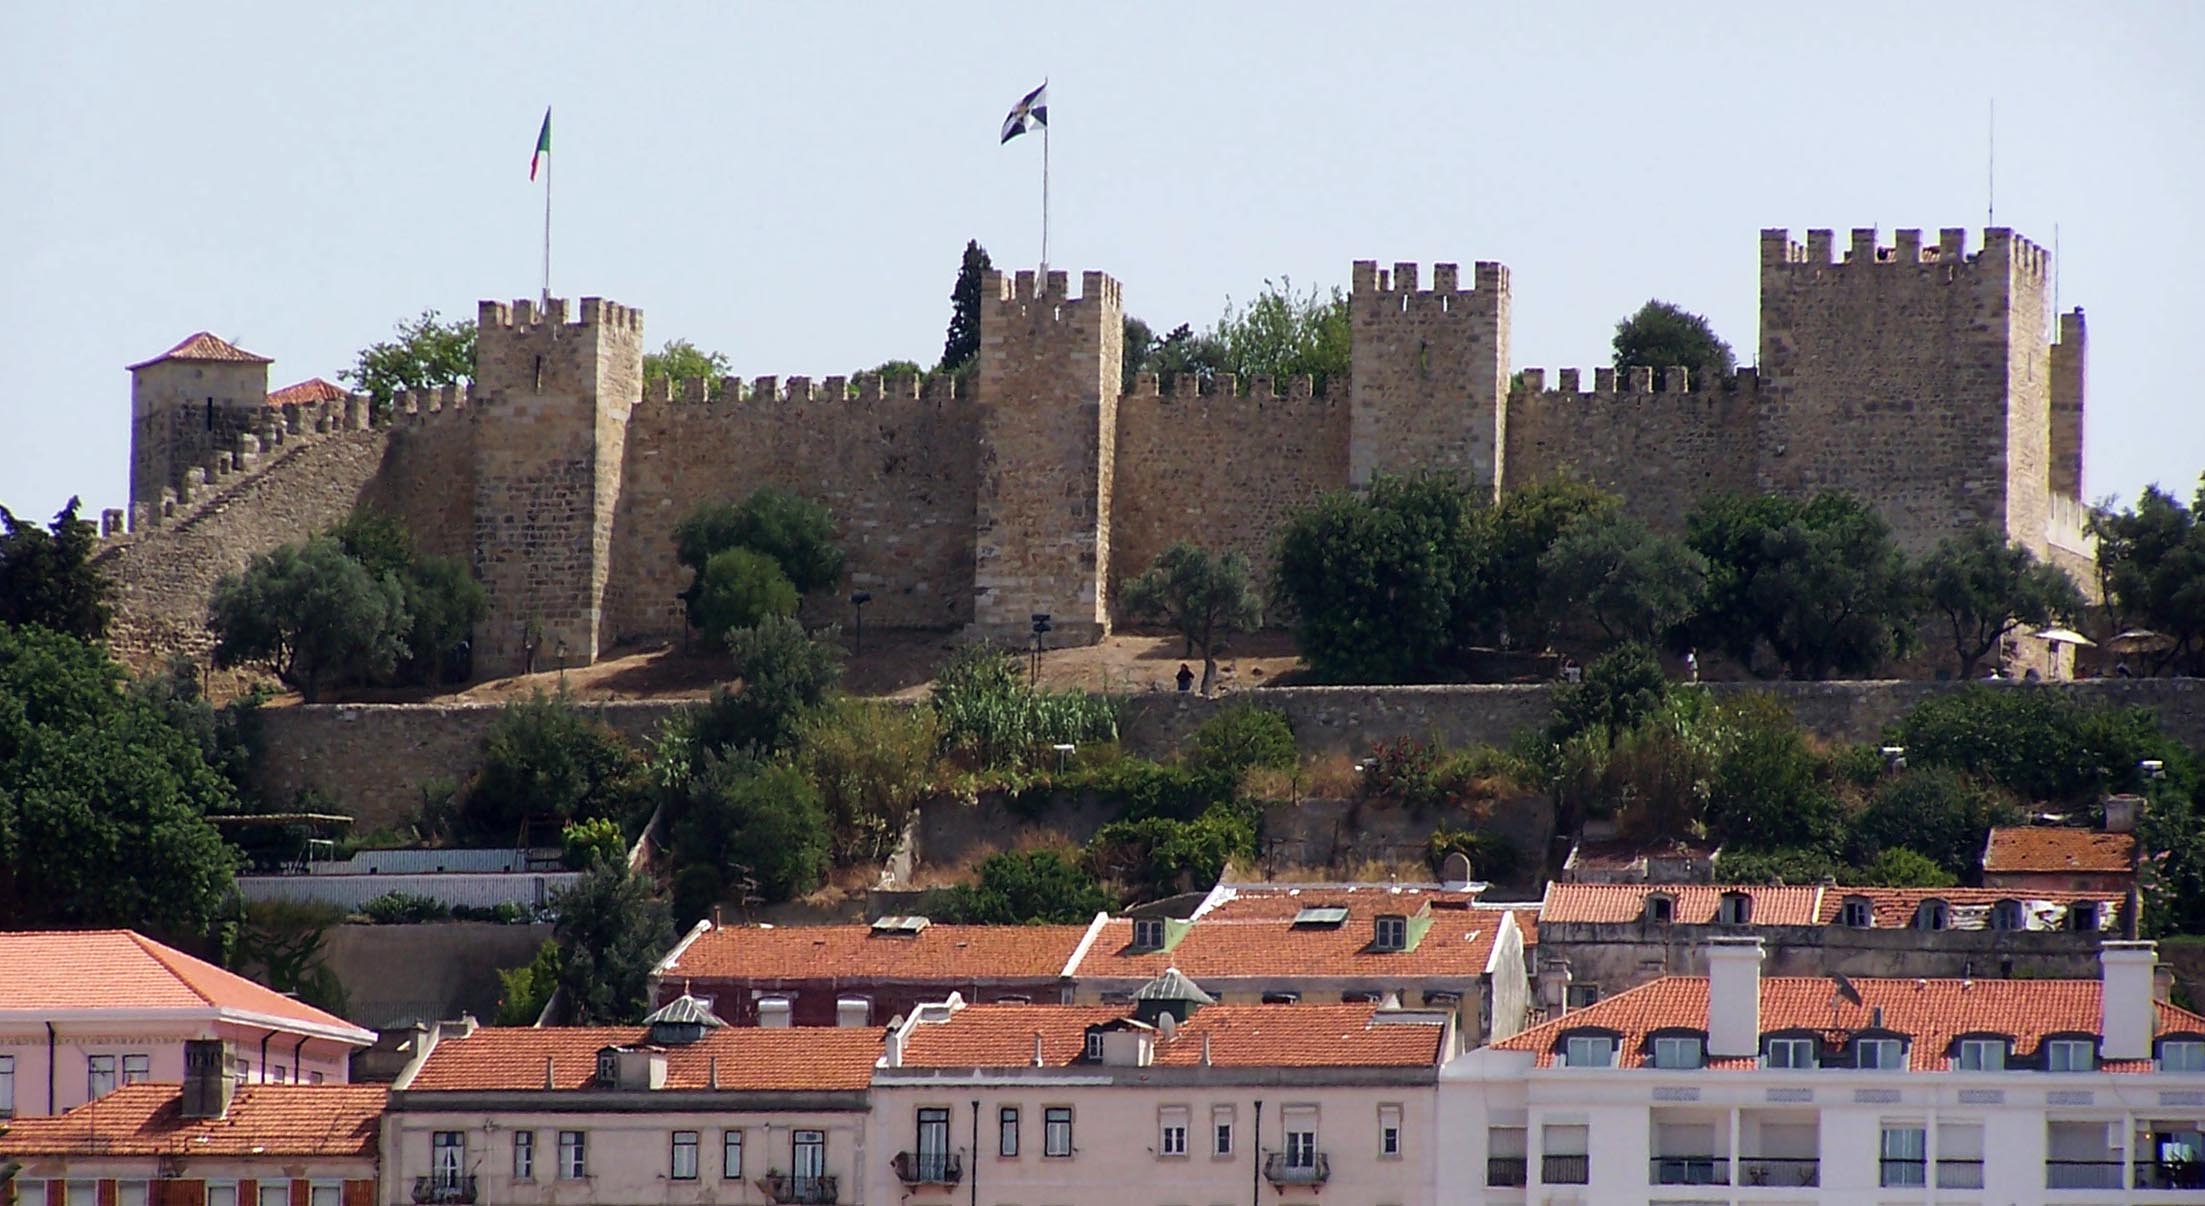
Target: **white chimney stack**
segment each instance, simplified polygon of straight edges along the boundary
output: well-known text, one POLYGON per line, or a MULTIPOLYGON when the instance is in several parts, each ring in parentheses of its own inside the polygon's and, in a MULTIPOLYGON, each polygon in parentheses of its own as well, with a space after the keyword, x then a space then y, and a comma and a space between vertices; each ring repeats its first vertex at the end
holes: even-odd
POLYGON ((2155 991, 2156 945, 2150 941, 2121 941, 2104 941, 2101 946, 2102 986, 2100 1032, 2102 1037, 2101 1058, 2108 1060, 2139 1060, 2151 1058, 2156 1015, 2155 991))
POLYGON ((1710 1057, 1753 1057, 1759 1054, 1759 986, 1764 953, 1763 940, 1759 936, 1713 938, 1707 953, 1709 973, 1708 1050, 1710 1057))

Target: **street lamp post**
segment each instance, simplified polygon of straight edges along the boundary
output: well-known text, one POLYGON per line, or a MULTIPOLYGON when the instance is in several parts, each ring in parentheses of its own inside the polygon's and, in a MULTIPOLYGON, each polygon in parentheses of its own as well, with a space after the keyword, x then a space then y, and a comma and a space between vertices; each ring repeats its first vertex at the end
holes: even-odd
POLYGON ((1051 615, 1047 613, 1032 613, 1030 617, 1033 640, 1033 648, 1030 675, 1030 687, 1038 690, 1038 678, 1039 662, 1045 634, 1052 630, 1051 615))
POLYGON ((853 608, 854 615, 853 654, 862 654, 862 608, 872 600, 872 595, 864 590, 852 593, 849 600, 853 608))

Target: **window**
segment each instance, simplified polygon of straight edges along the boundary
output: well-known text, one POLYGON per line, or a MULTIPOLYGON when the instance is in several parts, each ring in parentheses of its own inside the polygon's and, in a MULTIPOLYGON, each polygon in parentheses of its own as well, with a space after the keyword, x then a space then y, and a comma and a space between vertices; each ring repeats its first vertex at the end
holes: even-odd
POLYGON ((1383 951, 1400 951, 1405 949, 1407 944, 1407 918, 1400 915, 1381 915, 1374 919, 1374 932, 1373 949, 1383 951))
POLYGON ((237 1062, 237 1070, 236 1083, 242 1085, 251 1083, 252 1064, 249 1059, 240 1058, 237 1062))
POLYGON ((1068 1107, 1047 1107, 1044 1112, 1045 1133, 1044 1138, 1044 1157, 1065 1158, 1073 1155, 1073 1111, 1068 1107))
POLYGON ((2025 920, 2020 902, 2013 900, 1998 900, 1993 906, 1990 918, 1992 930, 2011 931, 2025 929, 2025 920))
POLYGON ((125 1054, 121 1061, 121 1083, 128 1085, 148 1082, 150 1078, 150 1057, 146 1054, 125 1054))
POLYGON ((669 1175, 671 1179, 685 1181, 698 1179, 699 1157, 699 1132, 691 1130, 678 1130, 671 1133, 669 1175))
POLYGON ((1923 1187, 1926 1183, 1926 1130, 1922 1126, 1910 1124, 1885 1124, 1881 1133, 1881 1160, 1880 1185, 1884 1187, 1923 1187))
POLYGON ((1775 1038, 1767 1041, 1765 1058, 1762 1066, 1767 1068, 1798 1069, 1812 1068, 1816 1066, 1816 1043, 1812 1038, 1775 1038))
POLYGON ((1099 1031, 1090 1031, 1085 1034, 1082 1058, 1085 1062, 1098 1063, 1104 1059, 1104 1034, 1099 1031))
POLYGON ((290 1198, 289 1181, 280 1179, 274 1180, 262 1179, 257 1182, 258 1192, 258 1206, 289 1206, 290 1198))
MULTIPOLYGON (((18 1178, 11 1184, 21 1206, 44 1206, 46 1199, 46 1182, 41 1179, 18 1178)), ((208 1187, 209 1197, 209 1206, 214 1206, 212 1195, 213 1187, 210 1183, 208 1187)), ((233 1200, 226 1206, 234 1206, 234 1187, 232 1188, 233 1200)))
POLYGON ((920 1108, 916 1114, 918 1173, 920 1180, 932 1183, 943 1183, 947 1177, 950 1152, 950 1111, 943 1107, 920 1108))
POLYGON ((1565 1046, 1565 1067, 1613 1067, 1615 1063, 1616 1041, 1613 1037, 1602 1035, 1578 1035, 1567 1038, 1565 1046))
POLYGON ((1527 1129, 1520 1126, 1495 1126, 1488 1128, 1486 1185, 1490 1187, 1523 1187, 1527 1181, 1527 1129))
POLYGON ((1542 1127, 1540 1181, 1545 1184, 1587 1184, 1589 1171, 1589 1126, 1582 1124, 1546 1124, 1542 1127))
POLYGON ((325 1083, 325 1074, 320 1071, 315 1071, 310 1074, 310 1083, 317 1085, 325 1083))
POLYGON ((1184 1157, 1188 1155, 1189 1110, 1183 1106, 1167 1106, 1159 1108, 1159 1140, 1157 1150, 1159 1157, 1184 1157))
POLYGON ((1289 1118, 1285 1138, 1286 1167, 1290 1169, 1315 1169, 1317 1156, 1316 1133, 1311 1122, 1289 1118), (1311 1129, 1291 1129, 1298 1125, 1307 1126, 1311 1129))
POLYGON ((793 1004, 788 996, 769 996, 758 1000, 758 1026, 762 1028, 790 1028, 793 1023, 793 1004))
POLYGON ((1598 984, 1571 984, 1565 988, 1565 1008, 1570 1009, 1586 1008, 1600 1001, 1600 992, 1598 984))
POLYGON ((115 1206, 148 1206, 148 1182, 137 1180, 118 1180, 116 1184, 115 1206))
POLYGON ((1873 923, 1873 913, 1871 904, 1867 899, 1859 897, 1849 897, 1842 903, 1839 918, 1840 924, 1848 928, 1862 929, 1871 928, 1873 923))
POLYGON ((1897 1038, 1857 1039, 1854 1045, 1855 1067, 1862 1069, 1898 1070, 1906 1067, 1904 1043, 1897 1038))
POLYGON ((1658 893, 1647 896, 1645 903, 1647 920, 1664 925, 1670 923, 1674 917, 1675 902, 1673 897, 1658 893))
POLYGON ((1020 1113, 1017 1107, 1001 1107, 998 1112, 998 1155, 1004 1157, 1015 1157, 1019 1156, 1020 1134, 1020 1113))
MULTIPOLYGON (((237 1184, 233 1182, 210 1182, 205 1185, 205 1206, 239 1206, 237 1184)), ((21 1199, 25 1206, 36 1206, 32 1198, 27 1195, 21 1199)), ((42 1196, 38 1201, 43 1202, 42 1196)))
POLYGON ((269 1079, 272 1083, 281 1084, 288 1082, 288 1070, 286 1066, 279 1065, 272 1068, 269 1079))
POLYGON ((2095 1048, 2092 1039, 2052 1039, 2045 1043, 2045 1070, 2052 1072, 2086 1072, 2095 1070, 2095 1048))
POLYGON ((97 1206, 97 1181, 69 1181, 66 1186, 66 1206, 97 1206))
POLYGON ((618 1078, 618 1053, 610 1049, 599 1051, 597 1058, 596 1078, 599 1084, 609 1086, 617 1084, 618 1078))
POLYGON ((836 1023, 838 1027, 849 1028, 862 1028, 870 1025, 871 1001, 865 997, 842 997, 837 1000, 836 1023))
POLYGON ((1299 1004, 1302 995, 1295 991, 1273 991, 1262 993, 1261 998, 1261 1004, 1299 1004))
POLYGON ((1212 1107, 1212 1154, 1216 1157, 1230 1157, 1234 1152, 1234 1114, 1231 1106, 1212 1107))
POLYGON ((816 1191, 826 1168, 826 1133, 822 1130, 799 1129, 792 1132, 792 1168, 799 1187, 816 1191))
POLYGON ((1379 1154, 1381 1158, 1399 1158, 1402 1154, 1402 1107, 1397 1104, 1383 1104, 1378 1107, 1379 1154))
POLYGON ((1652 1041, 1653 1067, 1660 1069, 1696 1069, 1703 1065, 1703 1042, 1699 1036, 1657 1036, 1652 1041))
POLYGON ((534 1160, 535 1134, 534 1130, 519 1130, 513 1134, 513 1163, 512 1174, 515 1180, 530 1181, 534 1179, 534 1160))
POLYGON ((98 1099, 112 1092, 117 1084, 117 1066, 116 1057, 112 1055, 94 1055, 87 1058, 87 1093, 89 1099, 98 1099))
POLYGON ((1718 924, 1743 925, 1750 921, 1752 913, 1752 899, 1748 894, 1740 892, 1725 892, 1720 896, 1717 914, 1718 924))
POLYGON ((1133 945, 1136 949, 1149 950, 1160 950, 1164 945, 1165 927, 1162 919, 1143 918, 1134 920, 1133 929, 1134 934, 1133 945))
POLYGON ((1947 928, 1949 920, 1949 910, 1946 902, 1939 899, 1930 899, 1922 902, 1917 908, 1914 928, 1929 931, 1941 931, 1947 928))
POLYGON ((310 1185, 309 1206, 341 1206, 343 1193, 342 1182, 318 1182, 310 1185))
POLYGON ((582 1180, 588 1177, 587 1161, 586 1132, 578 1130, 561 1130, 558 1137, 559 1161, 559 1180, 582 1180))
POLYGON ((2070 906, 2068 912, 2069 929, 2076 931, 2095 931, 2099 929, 2099 909, 2096 902, 2088 901, 2079 901, 2070 906))
POLYGON ((1962 1039, 1956 1045, 1956 1069, 1964 1071, 1992 1071, 2004 1069, 2007 1047, 2006 1041, 2001 1039, 1962 1039))
POLYGON ((453 1189, 459 1186, 466 1166, 464 1133, 456 1130, 439 1130, 432 1134, 432 1169, 435 1186, 440 1189, 453 1189))
POLYGON ((723 1130, 723 1154, 722 1171, 723 1179, 734 1180, 740 1179, 743 1174, 743 1132, 738 1129, 723 1130))
POLYGON ((15 1103, 14 1092, 14 1074, 15 1060, 13 1056, 0 1055, 0 1119, 13 1116, 15 1103))
POLYGON ((2205 1072, 2205 1041, 2195 1040, 2163 1040, 2160 1045, 2159 1070, 2169 1072, 2205 1072))

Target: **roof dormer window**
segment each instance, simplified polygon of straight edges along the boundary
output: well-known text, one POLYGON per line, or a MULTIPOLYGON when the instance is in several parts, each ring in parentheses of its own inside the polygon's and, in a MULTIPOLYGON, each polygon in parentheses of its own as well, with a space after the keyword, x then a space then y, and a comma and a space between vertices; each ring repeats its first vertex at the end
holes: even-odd
POLYGON ((1086 1063, 1101 1063, 1104 1058, 1104 1032, 1091 1029, 1085 1034, 1082 1058, 1086 1063))
POLYGON ((1645 916, 1648 921, 1658 924, 1668 924, 1673 921, 1675 912, 1675 898, 1665 893, 1652 893, 1645 898, 1645 916))
POLYGON ((1817 1041, 1810 1037, 1776 1037, 1765 1040, 1763 1066, 1767 1068, 1798 1069, 1809 1069, 1817 1066, 1817 1041))
POLYGON ((1854 1067, 1858 1069, 1901 1070, 1907 1067, 1906 1046, 1904 1039, 1892 1037, 1863 1037, 1855 1039, 1853 1045, 1854 1067))
POLYGON ((1617 1040, 1614 1035, 1604 1033, 1571 1034, 1565 1038, 1562 1051, 1564 1065, 1571 1068, 1584 1067, 1613 1068, 1616 1064, 1617 1040))
POLYGON ((1659 1069, 1697 1069, 1704 1066, 1704 1039, 1698 1034, 1655 1035, 1647 1042, 1652 1067, 1659 1069))
POLYGON ((601 1086, 616 1086, 619 1078, 619 1056, 616 1049, 608 1047, 600 1050, 597 1055, 596 1068, 596 1079, 601 1086))
POLYGON ((1991 929, 1999 931, 2012 931, 2026 928, 2026 921, 2021 903, 2010 899, 2003 899, 1994 903, 1990 916, 1991 929))
POLYGON ((1959 1071, 1999 1071, 2005 1068, 2011 1040, 2003 1037, 1974 1037, 1957 1040, 1953 1049, 1953 1068, 1959 1071))
POLYGON ((1402 915, 1389 914, 1377 916, 1374 920, 1373 950, 1395 952, 1405 950, 1407 945, 1407 918, 1402 915))
POLYGON ((1148 951, 1161 950, 1165 944, 1165 927, 1163 919, 1153 918, 1138 918, 1133 921, 1133 946, 1135 950, 1148 951))
POLYGON ((1846 928, 1861 929, 1873 928, 1873 909, 1870 901, 1866 897, 1852 896, 1845 898, 1841 905, 1839 915, 1840 924, 1846 928))
POLYGON ((1927 931, 1941 931, 1947 929, 1950 921, 1949 905, 1943 899, 1931 898, 1921 902, 1916 911, 1914 922, 1914 928, 1927 931))
POLYGON ((1723 893, 1718 904, 1717 923, 1729 925, 1744 925, 1749 923, 1752 915, 1752 898, 1747 893, 1733 891, 1723 893))
POLYGON ((2086 1038, 2058 1038, 2046 1040, 2043 1045, 2044 1069, 2049 1072, 2088 1072, 2097 1070, 2096 1041, 2086 1038))
POLYGON ((2070 905, 2067 916, 2069 930, 2086 932, 2097 931, 2100 927, 2099 904, 2094 901, 2077 901, 2070 905))

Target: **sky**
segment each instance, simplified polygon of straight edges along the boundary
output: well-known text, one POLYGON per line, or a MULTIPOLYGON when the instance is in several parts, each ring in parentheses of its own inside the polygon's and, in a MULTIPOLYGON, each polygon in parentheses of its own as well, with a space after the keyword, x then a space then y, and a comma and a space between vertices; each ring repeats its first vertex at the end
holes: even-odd
POLYGON ((1344 287, 1352 260, 1501 261, 1512 271, 1516 368, 1605 364, 1614 322, 1653 295, 1705 314, 1749 363, 1757 343, 1757 230, 1857 227, 1982 227, 1994 191, 1997 221, 2060 251, 2060 302, 2090 315, 2085 493, 2130 499, 2153 481, 2188 499, 2205 464, 2205 420, 2188 351, 2205 314, 2205 3, 1478 3, 746 4, 724 3, 119 3, 13 0, 0 8, 0 505, 44 517, 78 494, 92 511, 126 501, 129 365, 205 328, 273 359, 271 387, 337 372, 424 307, 467 317, 480 297, 533 297, 540 287, 544 188, 526 170, 545 106, 554 107, 552 292, 641 306, 651 346, 677 336, 728 355, 738 375, 824 375, 939 354, 959 252, 974 237, 1006 268, 1039 260, 1040 139, 996 142, 1008 107, 1046 77, 1051 101, 1051 266, 1116 275, 1130 311, 1157 328, 1206 323, 1271 280, 1344 287))

